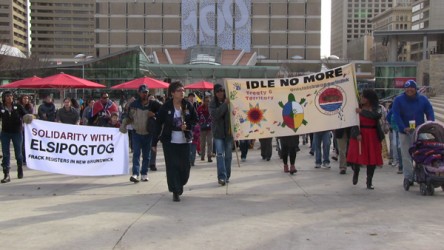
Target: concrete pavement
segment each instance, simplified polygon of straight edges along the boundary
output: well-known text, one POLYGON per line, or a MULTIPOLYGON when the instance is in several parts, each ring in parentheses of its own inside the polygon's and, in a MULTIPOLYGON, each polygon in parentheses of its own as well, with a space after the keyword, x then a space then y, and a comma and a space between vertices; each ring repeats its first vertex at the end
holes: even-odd
POLYGON ((396 168, 388 166, 376 170, 374 178, 375 190, 366 190, 365 171, 361 171, 359 183, 354 187, 351 182, 352 174, 350 168, 346 175, 339 175, 338 164, 333 160, 331 170, 314 169, 314 157, 309 155, 307 145, 302 145, 296 161, 298 172, 293 176, 283 173, 282 164, 275 150, 270 162, 261 160, 257 142, 254 150, 250 150, 246 162, 241 163, 240 169, 234 161, 230 186, 220 187, 217 183, 215 163, 202 162, 198 157, 180 202, 172 202, 172 194, 168 193, 162 152, 158 154, 158 171, 149 173, 150 182, 134 184, 129 182, 129 176, 91 177, 74 177, 36 171, 25 168, 25 179, 17 180, 15 164, 11 172, 13 177, 10 183, 0 185, 0 249, 224 249, 437 249, 444 249, 444 216, 443 209, 444 193, 437 188, 434 196, 420 196, 418 185, 413 186, 407 193, 402 186, 403 176, 396 174, 396 168))

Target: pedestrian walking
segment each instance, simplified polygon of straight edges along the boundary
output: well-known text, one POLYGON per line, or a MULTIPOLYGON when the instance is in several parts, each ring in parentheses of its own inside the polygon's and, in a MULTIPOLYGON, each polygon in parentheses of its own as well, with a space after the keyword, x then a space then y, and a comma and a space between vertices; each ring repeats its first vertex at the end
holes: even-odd
POLYGON ((170 84, 168 90, 168 94, 171 98, 166 101, 162 106, 157 116, 157 123, 159 127, 158 131, 160 140, 161 140, 164 154, 167 178, 168 190, 173 193, 173 201, 180 202, 180 197, 183 193, 183 188, 188 181, 190 173, 190 144, 192 141, 192 130, 197 121, 197 115, 194 107, 191 103, 184 99, 184 86, 181 82, 177 81, 170 84))
POLYGON ((413 163, 409 152, 409 148, 413 142, 413 137, 414 127, 419 126, 425 122, 424 115, 428 121, 434 121, 435 119, 433 107, 427 98, 417 92, 417 83, 413 80, 407 80, 404 85, 404 92, 395 98, 392 107, 393 117, 399 130, 399 137, 401 148, 402 161, 404 178, 408 183, 409 185, 413 184, 413 163), (410 122, 412 123, 412 127, 410 127, 410 122))
POLYGON ((225 90, 221 84, 214 84, 214 97, 209 106, 210 114, 212 118, 212 128, 211 128, 216 151, 217 173, 218 183, 222 186, 229 182, 231 175, 233 137, 230 128, 229 99, 226 97, 225 90))
POLYGON ((354 173, 352 182, 355 186, 358 182, 360 169, 363 164, 367 167, 367 182, 366 180, 367 189, 373 190, 373 176, 377 165, 378 166, 382 166, 383 162, 382 155, 382 142, 384 138, 384 133, 380 125, 379 120, 382 115, 381 111, 379 108, 378 98, 376 92, 371 89, 365 89, 361 95, 360 102, 360 107, 356 108, 356 111, 359 115, 360 126, 352 127, 351 132, 347 156, 347 160, 352 166, 354 173))
POLYGON ((17 166, 17 178, 22 180, 23 176, 23 163, 22 146, 23 142, 22 131, 22 119, 26 112, 24 108, 19 104, 14 103, 13 94, 9 91, 5 91, 2 95, 2 103, 0 106, 0 117, 2 121, 2 127, 0 137, 1 144, 3 157, 2 160, 2 165, 4 176, 0 183, 6 183, 10 182, 10 143, 12 140, 17 166))

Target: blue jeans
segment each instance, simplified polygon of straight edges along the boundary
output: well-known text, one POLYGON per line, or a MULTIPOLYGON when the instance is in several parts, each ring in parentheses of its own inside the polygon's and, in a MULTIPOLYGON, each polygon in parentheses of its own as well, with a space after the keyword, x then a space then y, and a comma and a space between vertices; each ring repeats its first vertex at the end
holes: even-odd
POLYGON ((15 156, 17 163, 17 167, 22 167, 23 163, 22 148, 23 139, 22 134, 21 132, 15 133, 11 133, 1 132, 0 137, 1 144, 3 156, 2 161, 2 165, 3 169, 9 169, 10 167, 10 142, 12 139, 14 150, 15 156))
POLYGON ((241 154, 241 159, 246 159, 250 144, 250 140, 240 140, 239 142, 239 146, 241 154))
POLYGON ((233 137, 228 137, 230 138, 218 139, 214 138, 215 148, 216 151, 217 169, 218 180, 225 180, 225 181, 229 180, 231 173, 232 151, 233 137))
POLYGON ((314 133, 313 144, 314 149, 315 153, 315 159, 316 157, 315 164, 317 165, 326 164, 330 164, 329 156, 331 143, 330 137, 331 139, 331 132, 329 131, 321 131, 323 132, 318 132, 314 133), (321 149, 321 143, 322 145, 322 152, 321 149))
POLYGON ((197 144, 191 143, 190 146, 190 158, 189 158, 191 165, 194 165, 195 161, 196 155, 197 144))
POLYGON ((147 175, 148 171, 148 167, 150 162, 151 150, 152 135, 151 134, 143 135, 138 134, 134 131, 132 141, 133 139, 133 165, 132 174, 138 176, 139 174, 139 170, 141 175, 147 175), (142 152, 142 167, 140 171, 140 155, 142 152))

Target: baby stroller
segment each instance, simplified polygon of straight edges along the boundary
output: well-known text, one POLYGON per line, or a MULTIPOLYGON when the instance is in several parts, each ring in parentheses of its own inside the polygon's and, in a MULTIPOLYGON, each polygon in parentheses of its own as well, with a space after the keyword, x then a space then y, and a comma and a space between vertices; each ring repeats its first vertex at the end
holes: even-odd
MULTIPOLYGON (((433 195, 435 188, 440 187, 444 190, 444 127, 440 124, 436 122, 427 122, 417 127, 413 136, 413 143, 409 150, 411 156, 415 163, 414 168, 414 180, 420 185, 420 193, 423 195, 433 195)), ((407 192, 411 184, 408 179, 404 179, 404 187, 407 192)))

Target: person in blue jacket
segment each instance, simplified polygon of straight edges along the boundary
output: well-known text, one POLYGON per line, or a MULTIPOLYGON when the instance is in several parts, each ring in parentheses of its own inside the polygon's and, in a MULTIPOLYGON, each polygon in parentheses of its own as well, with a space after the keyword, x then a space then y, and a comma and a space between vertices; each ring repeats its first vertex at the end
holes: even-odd
POLYGON ((394 99, 392 110, 394 119, 399 130, 399 138, 401 146, 401 150, 403 170, 404 178, 410 181, 410 184, 413 184, 413 168, 412 159, 409 153, 409 148, 412 144, 414 130, 410 126, 410 121, 415 121, 415 128, 425 122, 424 115, 428 121, 433 121, 435 120, 433 108, 427 97, 422 95, 417 92, 417 83, 413 80, 407 80, 404 85, 404 93, 401 94, 394 99))

